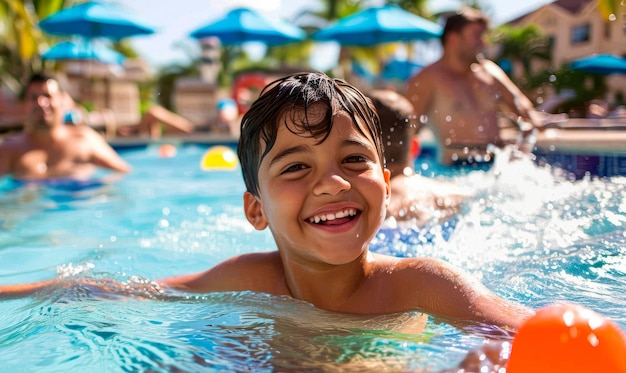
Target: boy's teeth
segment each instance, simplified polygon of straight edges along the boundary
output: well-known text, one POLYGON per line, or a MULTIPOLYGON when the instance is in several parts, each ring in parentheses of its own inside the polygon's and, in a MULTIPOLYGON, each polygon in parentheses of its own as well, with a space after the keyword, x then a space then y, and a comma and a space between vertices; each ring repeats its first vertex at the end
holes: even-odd
POLYGON ((333 213, 322 215, 317 215, 309 219, 311 223, 318 223, 321 221, 330 221, 334 220, 338 218, 342 218, 356 215, 356 210, 354 209, 347 209, 342 211, 341 211, 334 214, 333 213))

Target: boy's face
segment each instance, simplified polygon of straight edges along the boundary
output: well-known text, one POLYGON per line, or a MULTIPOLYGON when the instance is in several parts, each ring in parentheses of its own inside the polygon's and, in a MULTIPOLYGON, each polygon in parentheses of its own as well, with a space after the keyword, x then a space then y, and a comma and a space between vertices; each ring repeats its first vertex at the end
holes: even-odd
MULTIPOLYGON (((362 255, 384 219, 390 194, 389 171, 384 169, 372 140, 358 132, 348 114, 340 113, 335 117, 332 131, 323 143, 317 144, 319 139, 298 136, 290 132, 284 125, 279 129, 275 145, 262 161, 259 170, 259 198, 249 193, 244 197, 245 210, 249 221, 258 229, 270 228, 283 258, 300 263, 312 263, 338 265, 352 262, 362 255)), ((309 115, 322 115, 325 108, 321 106, 309 109, 309 115)))
POLYGON ((44 82, 35 82, 29 85, 26 91, 25 100, 25 105, 27 110, 29 122, 40 127, 52 126, 58 123, 62 123, 62 117, 64 113, 63 102, 63 94, 60 90, 58 83, 54 80, 49 80, 44 82))

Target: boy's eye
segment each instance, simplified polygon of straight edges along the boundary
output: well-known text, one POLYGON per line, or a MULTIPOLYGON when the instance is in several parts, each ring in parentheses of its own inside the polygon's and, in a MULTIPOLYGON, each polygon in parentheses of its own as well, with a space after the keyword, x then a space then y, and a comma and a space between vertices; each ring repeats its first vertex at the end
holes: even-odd
POLYGON ((365 156, 361 155, 353 155, 345 158, 344 162, 347 163, 356 163, 365 162, 369 161, 369 158, 365 156))
POLYGON ((303 164, 292 164, 282 170, 281 174, 282 174, 299 171, 307 168, 307 166, 303 164))

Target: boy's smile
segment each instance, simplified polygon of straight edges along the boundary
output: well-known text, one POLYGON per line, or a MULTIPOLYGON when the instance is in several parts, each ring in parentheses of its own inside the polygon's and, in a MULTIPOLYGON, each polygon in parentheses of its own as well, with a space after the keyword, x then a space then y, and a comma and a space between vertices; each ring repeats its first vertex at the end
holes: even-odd
POLYGON ((263 216, 261 225, 255 225, 257 229, 269 226, 279 247, 289 258, 299 261, 303 260, 334 265, 349 263, 357 259, 366 251, 368 243, 378 230, 384 218, 389 194, 389 172, 384 170, 372 140, 359 132, 350 118, 346 113, 341 112, 335 116, 333 128, 327 138, 321 144, 319 138, 311 138, 309 134, 295 135, 285 125, 279 129, 276 142, 261 164, 259 171, 260 195, 254 204, 263 216))
POLYGON ((356 216, 357 212, 355 209, 346 209, 335 214, 333 213, 318 215, 310 218, 309 221, 316 224, 326 224, 330 225, 341 224, 343 221, 339 219, 345 219, 352 220, 356 216))

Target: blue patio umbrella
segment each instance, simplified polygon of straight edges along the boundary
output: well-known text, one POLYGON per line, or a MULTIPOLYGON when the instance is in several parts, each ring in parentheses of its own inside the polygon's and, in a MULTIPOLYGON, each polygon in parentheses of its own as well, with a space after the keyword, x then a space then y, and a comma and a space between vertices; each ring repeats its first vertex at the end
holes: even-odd
MULTIPOLYGON (((155 33, 155 29, 139 17, 120 5, 111 2, 89 1, 59 11, 42 20, 39 25, 44 32, 54 35, 73 35, 82 37, 90 42, 89 47, 94 49, 98 47, 93 43, 93 39, 102 38, 118 40, 128 37, 142 35, 149 35, 155 33)), ((105 96, 105 106, 109 107, 109 96, 108 92, 105 96)))
POLYGON ((101 45, 90 45, 86 42, 63 41, 55 45, 42 54, 42 59, 47 60, 93 60, 108 64, 122 64, 125 58, 125 56, 113 50, 101 45))
POLYGON ((153 34, 156 30, 140 18, 121 6, 114 3, 91 1, 63 9, 51 15, 43 20, 39 23, 40 28, 47 33, 55 35, 79 35, 89 39, 94 38, 104 38, 116 40, 132 36, 153 34))
POLYGON ((190 36, 196 39, 202 39, 208 37, 217 37, 223 45, 234 45, 249 42, 261 42, 267 45, 280 45, 300 41, 306 38, 306 33, 301 29, 291 24, 281 20, 267 18, 260 14, 252 10, 245 8, 237 8, 230 11, 223 17, 205 26, 199 28, 191 32, 190 36))
POLYGON ((575 70, 604 75, 617 74, 626 74, 626 58, 621 57, 609 54, 594 54, 589 56, 577 59, 571 62, 570 67, 571 69, 575 70))
POLYGON ((341 19, 312 35, 313 39, 319 41, 334 41, 346 46, 370 46, 383 43, 424 40, 439 37, 442 32, 442 27, 436 23, 428 20, 406 11, 395 5, 388 5, 380 7, 372 7, 341 19))
POLYGON ((405 81, 424 67, 423 65, 412 61, 404 60, 398 60, 394 59, 385 65, 381 74, 381 78, 387 80, 398 80, 405 81))

